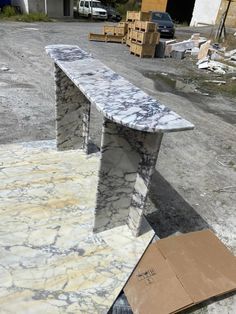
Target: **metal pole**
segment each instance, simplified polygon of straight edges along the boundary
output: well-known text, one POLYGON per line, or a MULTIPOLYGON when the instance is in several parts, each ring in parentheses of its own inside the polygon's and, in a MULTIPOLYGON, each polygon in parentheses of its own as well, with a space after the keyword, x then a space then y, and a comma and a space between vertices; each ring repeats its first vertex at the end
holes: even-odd
POLYGON ((49 14, 48 13, 47 6, 47 0, 45 0, 45 15, 49 14))
POLYGON ((227 8, 225 14, 221 29, 220 30, 219 36, 218 39, 220 39, 222 35, 222 32, 225 27, 225 24, 228 13, 232 0, 229 0, 227 8))

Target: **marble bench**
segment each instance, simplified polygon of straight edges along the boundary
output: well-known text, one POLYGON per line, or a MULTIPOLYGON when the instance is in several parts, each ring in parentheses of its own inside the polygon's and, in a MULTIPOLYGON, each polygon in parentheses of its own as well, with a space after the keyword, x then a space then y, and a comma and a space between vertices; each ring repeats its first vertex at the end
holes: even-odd
POLYGON ((82 149, 87 150, 89 135, 90 107, 95 106, 104 117, 102 135, 100 168, 99 173, 94 225, 94 232, 99 232, 119 226, 127 223, 135 236, 140 235, 145 220, 143 215, 152 175, 154 171, 160 147, 164 133, 191 130, 194 126, 132 84, 77 46, 61 45, 46 46, 46 51, 55 63, 56 101, 56 110, 57 146, 59 150, 82 149))

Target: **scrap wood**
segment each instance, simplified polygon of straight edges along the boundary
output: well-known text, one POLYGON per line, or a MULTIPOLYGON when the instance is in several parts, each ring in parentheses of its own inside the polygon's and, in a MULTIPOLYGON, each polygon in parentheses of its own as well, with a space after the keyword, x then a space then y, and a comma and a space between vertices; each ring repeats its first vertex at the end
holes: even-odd
POLYGON ((125 42, 126 38, 125 36, 121 35, 102 34, 90 33, 89 36, 89 40, 91 41, 108 42, 121 43, 125 42))
POLYGON ((206 57, 202 59, 197 62, 197 65, 199 69, 206 69, 218 74, 223 74, 221 75, 228 73, 235 73, 236 71, 236 67, 227 65, 221 62, 210 60, 209 61, 209 56, 206 57))
POLYGON ((220 188, 216 190, 213 190, 213 192, 223 192, 232 193, 236 193, 236 186, 228 186, 226 187, 220 188))
POLYGON ((226 82, 227 81, 213 80, 204 80, 204 82, 209 83, 214 83, 219 85, 224 84, 225 86, 226 82))
POLYGON ((216 61, 210 61, 209 64, 209 70, 213 71, 214 72, 219 74, 234 73, 236 72, 236 67, 230 66, 220 62, 216 61))

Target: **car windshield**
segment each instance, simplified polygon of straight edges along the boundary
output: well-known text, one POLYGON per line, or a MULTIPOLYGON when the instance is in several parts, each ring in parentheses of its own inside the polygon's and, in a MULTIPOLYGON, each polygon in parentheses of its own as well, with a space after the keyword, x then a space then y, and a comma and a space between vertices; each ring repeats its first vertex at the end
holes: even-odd
POLYGON ((91 2, 91 7, 96 8, 103 8, 102 4, 100 2, 92 1, 91 2))
POLYGON ((171 21, 171 19, 168 13, 157 12, 153 12, 152 15, 152 20, 160 20, 171 21))

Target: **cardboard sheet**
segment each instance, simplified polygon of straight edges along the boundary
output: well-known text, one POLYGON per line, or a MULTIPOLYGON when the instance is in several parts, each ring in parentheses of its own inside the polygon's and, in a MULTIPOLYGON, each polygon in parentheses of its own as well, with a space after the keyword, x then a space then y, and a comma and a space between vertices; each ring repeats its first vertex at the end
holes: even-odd
POLYGON ((175 236, 160 240, 153 244, 151 244, 140 261, 124 289, 127 298, 133 310, 134 314, 166 314, 178 312, 184 308, 189 307, 212 297, 236 290, 236 259, 217 237, 208 229, 203 231, 190 233, 179 236, 175 236))

